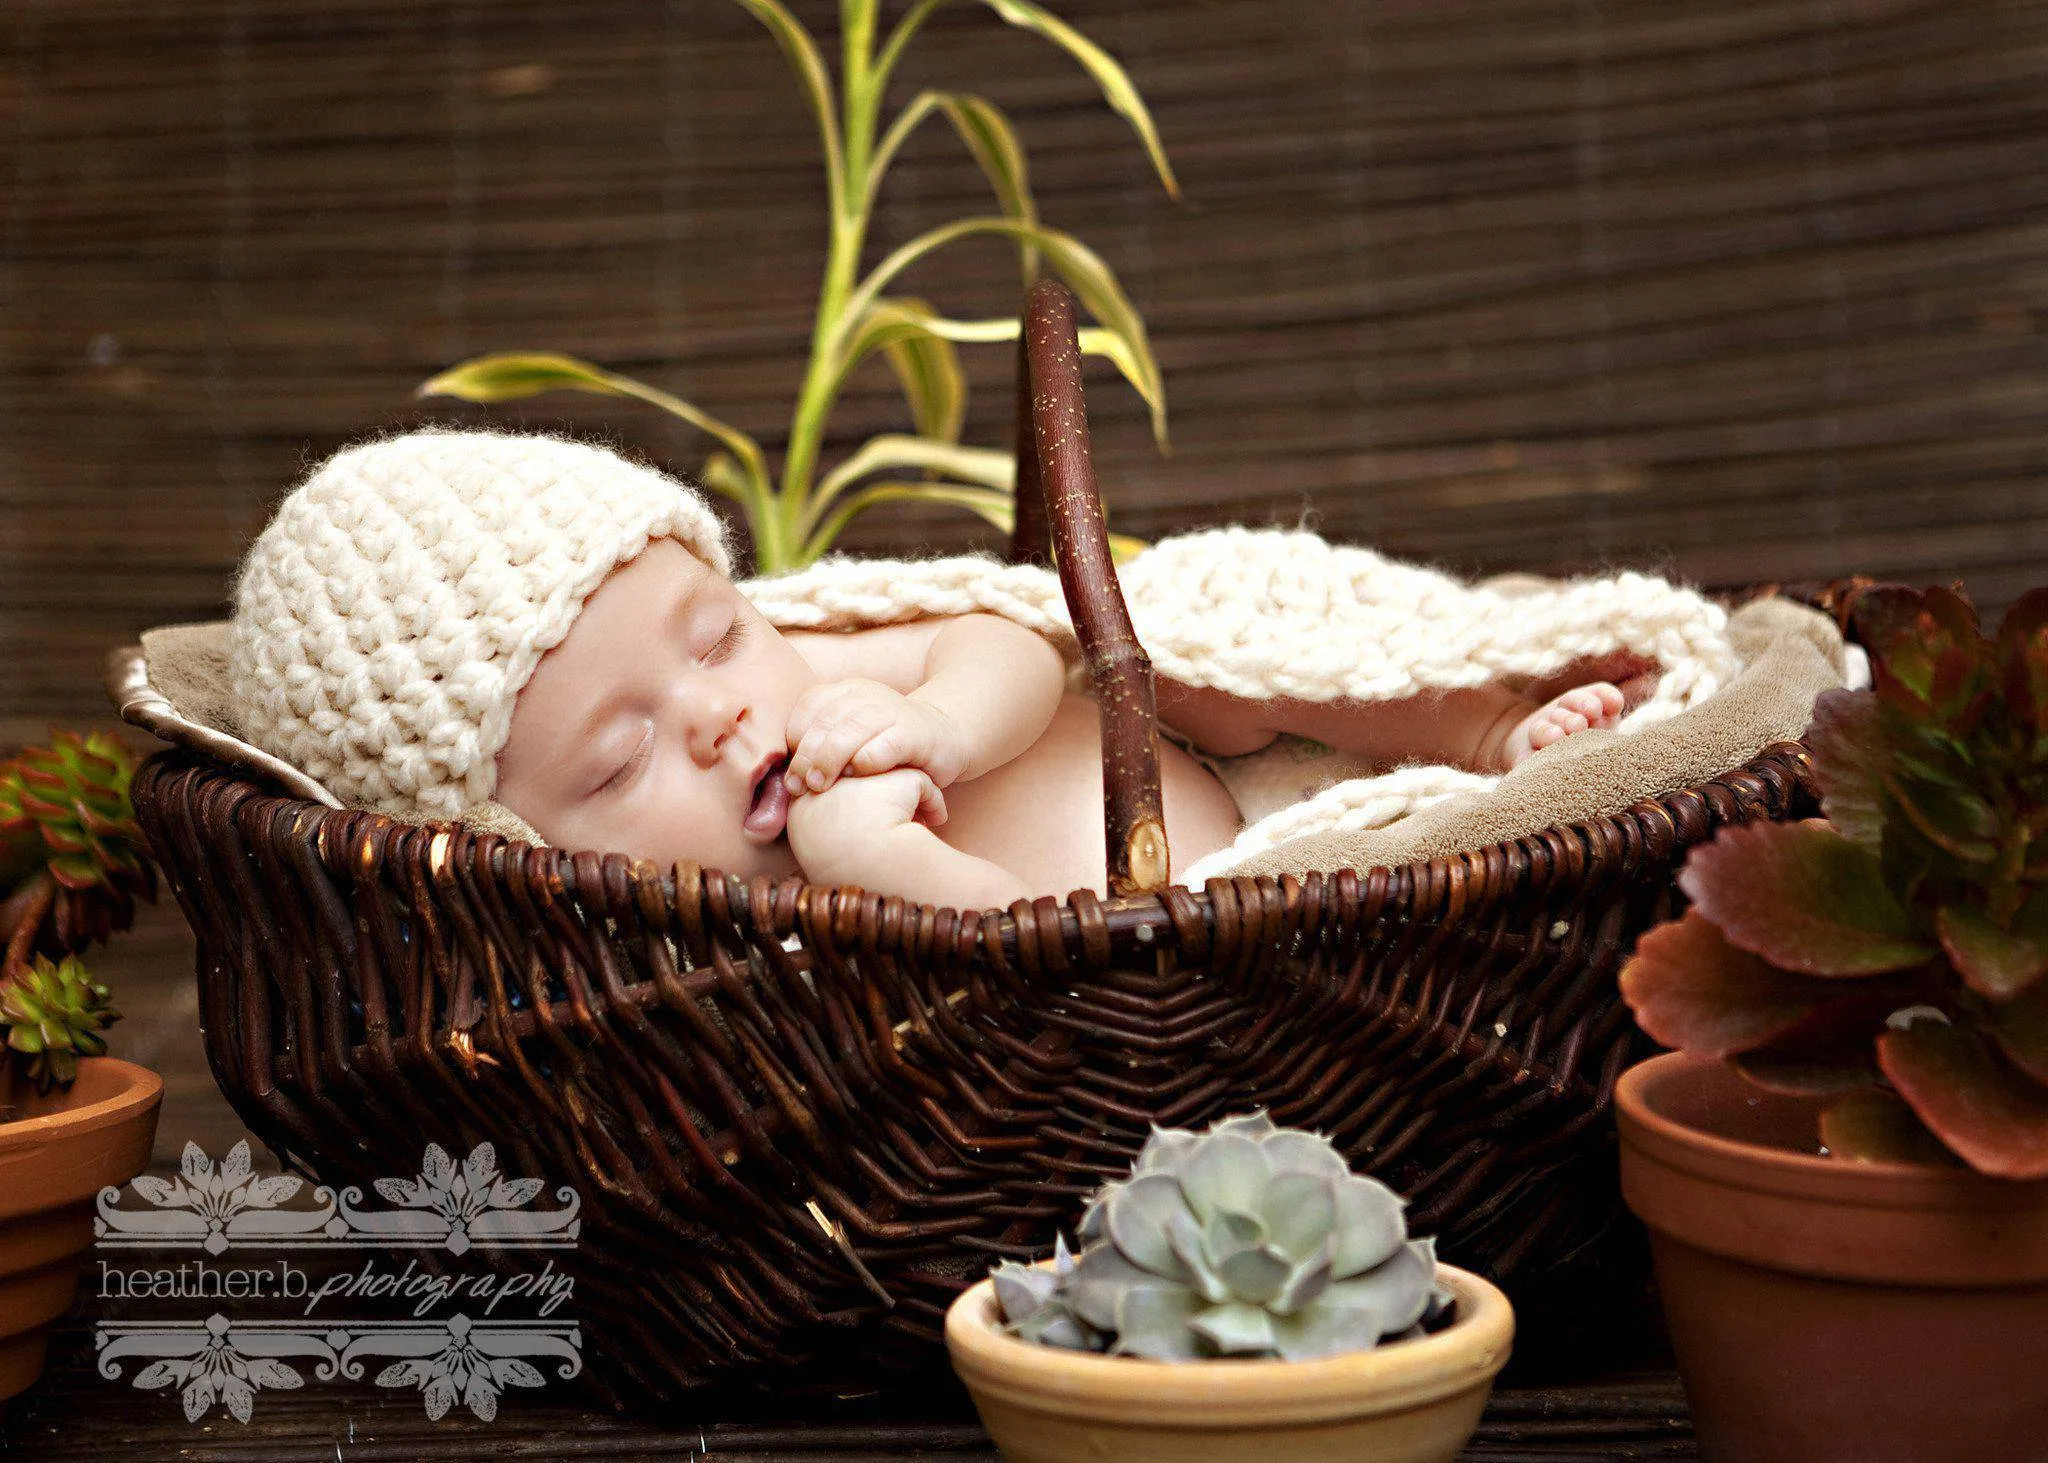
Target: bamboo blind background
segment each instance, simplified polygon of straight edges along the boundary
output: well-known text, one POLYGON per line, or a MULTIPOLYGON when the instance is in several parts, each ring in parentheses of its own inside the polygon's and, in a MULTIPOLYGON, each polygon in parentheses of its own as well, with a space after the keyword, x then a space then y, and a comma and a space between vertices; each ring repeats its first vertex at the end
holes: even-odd
MULTIPOLYGON (((1100 474, 1120 530, 1148 535, 1219 518, 1296 523, 1469 570, 1646 566, 1712 583, 1867 572, 1921 580, 1962 576, 1992 609, 2041 579, 2048 554, 2048 12, 2019 0, 1687 0, 1055 0, 1055 8, 1123 60, 1153 108, 1188 201, 1167 201, 1127 131, 1065 55, 968 4, 941 10, 903 68, 898 101, 923 84, 982 90, 1010 111, 1029 150, 1043 217, 1098 249, 1146 316, 1167 379, 1175 455, 1153 453, 1138 401, 1100 363, 1090 372, 1100 474)), ((410 389, 437 368, 482 349, 562 349, 671 387, 776 445, 795 390, 823 255, 822 187, 807 115, 768 35, 727 0, 152 0, 11 0, 0 14, 0 751, 42 736, 47 723, 106 724, 99 658, 149 624, 221 615, 232 564, 302 467, 360 432, 433 418, 565 425, 687 470, 704 442, 630 404, 549 398, 520 413, 419 406, 410 389)), ((171 910, 99 960, 131 1014, 120 1043, 173 1078, 165 1141, 206 1135, 185 938, 171 910)), ((993 209, 978 173, 936 121, 907 148, 885 194, 871 256, 937 220, 993 209)), ((902 282, 956 316, 1012 312, 1017 275, 1006 251, 985 243, 937 256, 902 282)), ((847 542, 872 549, 985 543, 971 518, 880 509, 847 542)), ((1007 439, 1010 349, 968 348, 976 394, 968 440, 1007 439)), ((834 451, 908 418, 877 362, 841 403, 834 451)), ((798 0, 797 12, 830 37, 833 6, 798 0)))

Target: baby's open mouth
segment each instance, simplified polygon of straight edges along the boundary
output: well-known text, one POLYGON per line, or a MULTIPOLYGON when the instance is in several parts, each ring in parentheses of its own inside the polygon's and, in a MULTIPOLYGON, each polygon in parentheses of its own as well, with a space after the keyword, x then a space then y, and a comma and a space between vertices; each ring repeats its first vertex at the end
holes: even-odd
POLYGON ((768 759, 756 771, 749 810, 743 822, 743 828, 753 841, 764 844, 772 842, 784 832, 789 806, 789 795, 782 775, 788 758, 779 755, 768 759))

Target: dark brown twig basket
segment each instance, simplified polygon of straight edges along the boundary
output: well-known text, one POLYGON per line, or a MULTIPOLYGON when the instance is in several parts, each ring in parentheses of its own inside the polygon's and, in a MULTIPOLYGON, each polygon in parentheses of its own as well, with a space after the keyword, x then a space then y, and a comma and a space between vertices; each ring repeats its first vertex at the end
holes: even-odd
POLYGON ((1188 1125, 1252 1106, 1329 1134, 1354 1161, 1411 1197, 1410 1222, 1455 1261, 1512 1281, 1586 1248, 1614 1216, 1609 1094, 1640 1040, 1616 994, 1615 971, 1639 932, 1675 910, 1674 875, 1689 849, 1725 823, 1806 815, 1814 806, 1802 749, 1787 743, 1718 778, 1584 823, 1409 867, 1159 888, 1164 867, 1150 672, 1117 593, 1092 480, 1070 298, 1041 285, 1026 332, 1038 455, 1020 452, 1018 552, 1041 544, 1046 522, 1103 707, 1112 900, 1079 893, 978 915, 839 889, 527 845, 269 794, 250 774, 177 749, 152 757, 132 784, 138 814, 198 939, 201 1010, 214 1074, 244 1121, 286 1160, 336 1185, 413 1172, 429 1139, 459 1154, 489 1139, 506 1171, 573 1185, 584 1204, 575 1305, 609 1378, 653 1395, 855 1354, 929 1359, 946 1302, 999 1256, 1040 1254, 1097 1182, 1126 1169, 1152 1123, 1188 1125))

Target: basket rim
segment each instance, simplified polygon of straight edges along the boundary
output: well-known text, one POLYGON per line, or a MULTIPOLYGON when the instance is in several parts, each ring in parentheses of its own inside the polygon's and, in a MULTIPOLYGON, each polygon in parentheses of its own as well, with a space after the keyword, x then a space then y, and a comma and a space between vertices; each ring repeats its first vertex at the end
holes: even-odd
MULTIPOLYGON (((578 863, 654 874, 672 908, 688 884, 724 887, 734 914, 746 922, 761 907, 798 909, 850 895, 907 925, 949 914, 961 922, 973 921, 1015 955, 1024 925, 1056 924, 1070 950, 1084 944, 1083 927, 1092 927, 1120 949, 1162 950, 1186 943, 1190 922, 1214 930, 1220 902, 1229 902, 1233 918, 1259 895, 1277 893, 1291 906, 1317 882, 1340 891, 1346 882, 1381 894, 1370 902, 1382 909, 1400 902, 1397 887, 1405 884, 1413 897, 1431 891, 1467 915, 1483 911, 1518 881, 1500 876, 1580 849, 1588 864, 1610 851, 1624 852, 1649 818, 1675 827, 1684 805, 1712 804, 1716 795, 1743 797, 1734 779, 1780 779, 1813 792, 1810 752, 1803 740, 1771 742, 1740 765, 1703 781, 1639 799, 1623 808, 1470 849, 1400 865, 1293 873, 1217 876, 1198 889, 1179 884, 1130 896, 1098 895, 1084 889, 1021 900, 1003 909, 963 909, 873 893, 858 885, 819 885, 800 876, 746 878, 684 860, 667 866, 617 851, 575 850, 521 840, 443 820, 414 823, 372 810, 333 806, 263 788, 247 770, 200 755, 188 744, 177 744, 153 754, 136 774, 182 762, 202 775, 248 788, 244 802, 259 811, 288 816, 295 833, 318 848, 339 848, 368 836, 380 843, 395 833, 426 833, 430 859, 444 859, 459 847, 551 862, 567 881, 578 863)), ((835 921, 847 913, 843 903, 825 906, 835 921)))

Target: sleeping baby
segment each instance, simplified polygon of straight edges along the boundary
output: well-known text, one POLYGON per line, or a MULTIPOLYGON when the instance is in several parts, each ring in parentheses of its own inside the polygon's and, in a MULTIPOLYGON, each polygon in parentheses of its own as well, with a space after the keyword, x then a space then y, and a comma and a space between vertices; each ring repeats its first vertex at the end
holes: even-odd
MULTIPOLYGON (((553 846, 695 862, 741 876, 790 875, 968 909, 1105 884, 1099 722, 1093 702, 1068 692, 1063 654, 1040 634, 993 614, 938 616, 853 631, 777 630, 733 583, 721 523, 690 487, 600 449, 558 438, 429 430, 338 452, 284 499, 236 578, 230 666, 245 737, 321 781, 345 803, 411 818, 451 818, 488 799, 511 809, 553 846)), ((1377 702, 1258 701, 1160 680, 1162 806, 1175 869, 1229 845, 1242 823, 1230 794, 1200 756, 1251 753, 1287 732, 1391 764, 1418 760, 1498 773, 1564 736, 1619 720, 1626 698, 1611 682, 1512 690, 1498 684, 1377 702)))

